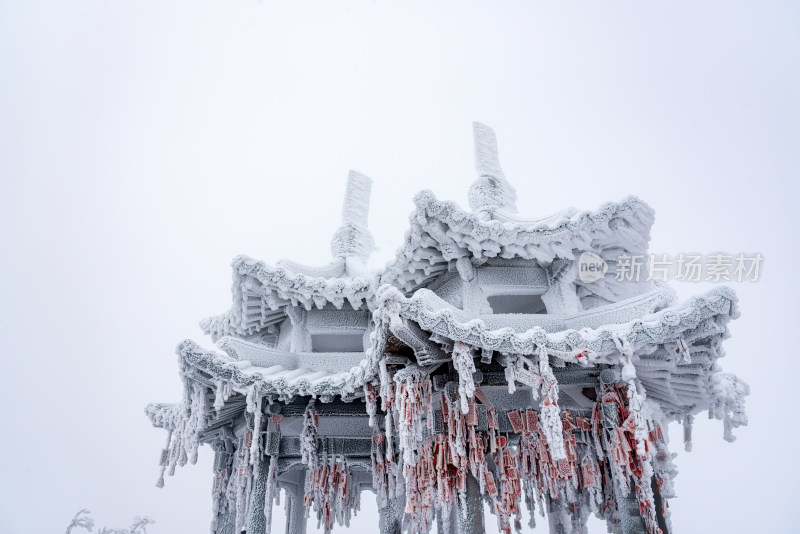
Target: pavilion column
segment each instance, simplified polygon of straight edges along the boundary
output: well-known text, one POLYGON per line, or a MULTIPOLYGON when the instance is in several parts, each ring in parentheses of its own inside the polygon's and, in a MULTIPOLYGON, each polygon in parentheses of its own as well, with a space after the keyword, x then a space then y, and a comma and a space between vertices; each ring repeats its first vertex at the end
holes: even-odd
MULTIPOLYGON (((236 512, 231 509, 221 488, 217 488, 215 482, 215 491, 222 492, 214 497, 219 500, 217 515, 214 519, 212 533, 215 534, 236 534, 235 530, 236 512)), ((212 445, 215 451, 214 466, 214 472, 216 477, 222 477, 222 472, 227 470, 229 474, 232 467, 232 456, 227 450, 224 442, 218 441, 212 445)))
POLYGON ((445 518, 441 512, 437 510, 436 515, 437 534, 458 534, 459 521, 457 515, 458 511, 457 507, 453 506, 445 518))
POLYGON ((387 504, 383 509, 379 509, 380 518, 379 519, 379 530, 380 534, 401 534, 402 530, 402 517, 403 511, 401 507, 401 502, 397 497, 392 497, 387 500, 387 504))
MULTIPOLYGON (((634 480, 628 480, 631 489, 628 495, 617 504, 619 520, 622 534, 648 534, 644 519, 641 514, 638 500, 634 488, 634 480)), ((602 402, 603 426, 609 434, 619 426, 619 408, 615 402, 602 402)), ((619 371, 611 369, 604 369, 599 376, 602 386, 600 393, 601 395, 609 388, 620 381, 619 371)), ((664 521, 659 509, 657 514, 660 527, 664 521)), ((660 509, 660 497, 656 501, 656 507, 660 509)), ((664 534, 669 534, 663 525, 664 534)))
POLYGON ((561 515, 560 502, 554 502, 551 497, 547 497, 547 510, 548 530, 549 534, 565 534, 564 526, 561 515))
POLYGON ((555 260, 548 272, 549 289, 541 296, 542 300, 545 305, 548 314, 554 314, 571 315, 583 311, 583 307, 581 302, 577 295, 577 287, 575 283, 578 267, 576 262, 567 260, 555 260))
POLYGON ((655 478, 654 478, 651 485, 653 490, 654 498, 654 503, 656 510, 656 514, 657 524, 664 534, 671 534, 672 531, 671 526, 662 512, 663 506, 663 500, 657 488, 655 478))
POLYGON ((621 531, 624 534, 647 534, 647 532, 643 517, 641 515, 638 500, 634 491, 632 489, 627 497, 618 503, 618 509, 621 531))
POLYGON ((546 507, 548 527, 549 534, 588 534, 588 529, 586 523, 590 513, 588 506, 580 506, 576 513, 569 512, 569 504, 562 499, 554 499, 548 496, 546 499, 546 507))
POLYGON ((254 471, 252 489, 251 488, 249 511, 246 526, 246 534, 265 534, 266 529, 265 503, 268 480, 268 476, 271 457, 267 455, 262 455, 254 471))
POLYGON ((478 482, 470 473, 466 473, 466 506, 462 505, 460 498, 459 501, 459 518, 462 534, 481 534, 485 533, 483 502, 483 498, 480 492, 480 487, 478 482))
POLYGON ((303 468, 299 473, 297 484, 293 484, 290 486, 286 485, 286 496, 287 500, 286 509, 286 534, 306 534, 307 517, 306 514, 307 508, 303 503, 306 472, 303 468))
POLYGON ((232 514, 226 511, 226 512, 219 514, 217 518, 216 525, 214 529, 214 534, 235 534, 235 514, 232 514))

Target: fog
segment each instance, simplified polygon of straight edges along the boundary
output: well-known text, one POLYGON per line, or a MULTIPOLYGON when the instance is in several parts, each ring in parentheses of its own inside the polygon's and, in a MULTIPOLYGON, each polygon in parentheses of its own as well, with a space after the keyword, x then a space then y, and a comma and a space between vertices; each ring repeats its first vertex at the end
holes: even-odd
MULTIPOLYGON (((380 249, 371 260, 376 267, 391 259, 405 231, 414 193, 426 188, 465 207, 468 187, 474 179, 471 122, 476 119, 496 129, 504 173, 517 190, 522 215, 545 216, 571 206, 588 209, 635 193, 657 210, 650 248, 653 253, 761 253, 765 258, 759 282, 730 283, 739 295, 742 316, 731 324, 722 366, 750 383, 749 426, 738 429, 736 443, 722 441, 722 422, 697 418, 693 453, 683 453, 680 426, 669 428, 679 473, 671 506, 674 532, 785 533, 796 531, 793 514, 798 466, 795 398, 798 266, 796 207, 798 192, 800 9, 793 2, 403 2, 290 2, 266 1, 0 2, 0 336, 2 340, 0 532, 8 533, 61 533, 79 508, 90 508, 99 525, 124 526, 138 513, 154 517, 153 534, 207 532, 210 519, 211 451, 203 446, 198 464, 180 469, 157 490, 158 457, 167 435, 151 426, 143 411, 147 402, 178 402, 181 392, 174 346, 187 337, 212 347, 197 325, 201 318, 225 312, 230 304, 230 259, 242 253, 271 262, 283 257, 314 265, 328 261, 330 236, 337 227, 348 169, 354 168, 374 178, 370 227, 380 249)), ((378 523, 374 499, 366 492, 352 530, 372 532, 378 523)), ((683 299, 708 289, 712 284, 672 283, 683 299)), ((282 532, 282 512, 275 511, 275 532, 282 532)))

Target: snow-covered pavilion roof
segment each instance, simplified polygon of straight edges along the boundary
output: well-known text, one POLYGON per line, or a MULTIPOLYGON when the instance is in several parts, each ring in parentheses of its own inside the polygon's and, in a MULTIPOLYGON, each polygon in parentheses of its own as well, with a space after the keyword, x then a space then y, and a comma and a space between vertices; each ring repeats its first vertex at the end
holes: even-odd
MULTIPOLYGON (((341 226, 332 239, 332 262, 320 267, 311 267, 280 259, 275 266, 241 255, 233 260, 232 307, 227 313, 203 319, 200 327, 215 340, 225 335, 248 336, 285 318, 284 308, 289 305, 309 310, 331 304, 337 308, 348 305, 357 310, 369 305, 378 287, 388 283, 409 293, 432 282, 437 276, 452 269, 458 260, 465 258, 478 264, 492 258, 535 260, 545 267, 557 259, 573 260, 576 251, 592 251, 613 265, 620 253, 642 254, 646 252, 654 217, 653 210, 638 198, 630 196, 617 203, 606 203, 595 211, 565 210, 547 217, 526 219, 515 215, 515 192, 505 178, 499 163, 495 135, 488 127, 474 123, 477 179, 469 191, 471 212, 450 201, 440 201, 429 191, 423 191, 414 198, 416 208, 409 217, 410 227, 394 259, 378 272, 368 270, 364 263, 374 246, 367 225, 371 179, 351 170, 346 193, 341 226)), ((611 302, 626 297, 625 285, 610 274, 581 291, 597 293, 611 302)))
POLYGON ((652 208, 638 198, 631 196, 617 203, 606 203, 595 211, 567 210, 546 218, 536 219, 520 219, 500 211, 493 212, 490 218, 462 209, 455 202, 438 200, 431 191, 423 191, 414 198, 416 208, 409 218, 411 226, 395 258, 379 276, 380 284, 392 284, 408 292, 424 285, 437 275, 447 270, 450 262, 466 256, 478 261, 498 257, 506 259, 519 258, 535 260, 546 266, 556 258, 573 259, 575 250, 596 252, 602 257, 604 251, 613 249, 615 257, 623 252, 634 254, 646 252, 654 217, 652 208))
POLYGON ((272 394, 284 398, 290 398, 296 395, 326 396, 354 394, 356 388, 361 388, 372 375, 369 370, 369 358, 360 352, 355 361, 350 353, 329 353, 309 355, 324 357, 327 362, 298 361, 295 354, 271 350, 265 347, 254 346, 252 356, 258 357, 260 361, 249 359, 238 359, 229 352, 223 353, 204 349, 190 340, 186 340, 177 347, 177 353, 188 369, 198 370, 210 377, 212 386, 216 380, 226 380, 237 390, 244 392, 258 382, 264 395, 272 394))
POLYGON ((414 198, 416 208, 409 218, 411 226, 395 258, 379 276, 379 284, 391 284, 409 292, 421 287, 461 258, 468 257, 476 263, 497 257, 506 259, 519 258, 534 260, 545 266, 557 258, 573 260, 575 251, 591 251, 603 257, 606 250, 613 250, 614 254, 606 259, 612 260, 622 252, 641 253, 646 251, 653 219, 653 209, 636 197, 629 197, 618 203, 607 203, 594 212, 569 209, 544 218, 523 218, 516 215, 516 192, 506 179, 500 164, 495 134, 491 128, 474 122, 475 164, 478 178, 469 189, 470 212, 452 202, 440 201, 429 191, 423 191, 414 198))
POLYGON ((283 309, 288 305, 307 309, 322 308, 329 303, 340 309, 347 303, 354 309, 360 309, 372 294, 371 285, 375 276, 365 267, 365 262, 375 245, 367 227, 371 179, 355 171, 350 171, 342 214, 342 224, 334 234, 331 243, 332 262, 320 267, 305 266, 288 260, 279 260, 275 266, 241 255, 233 260, 232 306, 228 312, 201 320, 201 328, 215 340, 226 335, 248 336, 287 317, 283 309))
MULTIPOLYGON (((233 261, 233 306, 226 314, 206 319, 200 324, 224 352, 206 350, 187 339, 177 350, 187 377, 211 385, 223 380, 241 393, 255 386, 263 393, 287 400, 297 395, 330 398, 337 395, 351 397, 376 376, 378 356, 397 322, 412 321, 432 346, 462 342, 484 351, 523 356, 545 349, 565 363, 598 365, 622 363, 623 346, 636 353, 634 364, 650 396, 677 418, 712 407, 725 393, 718 384, 726 381, 714 363, 722 354, 720 343, 727 335, 727 322, 737 316, 735 293, 721 287, 678 306, 671 290, 659 284, 627 300, 614 276, 593 283, 594 289, 617 295, 614 302, 571 315, 512 314, 471 316, 423 287, 464 257, 477 264, 494 257, 530 259, 546 266, 556 259, 574 259, 574 251, 591 251, 598 254, 645 253, 654 210, 634 196, 601 206, 596 212, 568 210, 546 218, 525 220, 515 215, 515 193, 500 169, 494 135, 490 129, 475 123, 477 179, 470 189, 470 212, 451 202, 439 201, 427 190, 417 195, 405 243, 382 272, 369 272, 363 263, 374 246, 366 226, 371 180, 357 172, 350 173, 341 224, 332 241, 333 261, 322 267, 306 267, 283 259, 274 266, 241 255, 233 261), (285 307, 322 308, 330 303, 335 307, 370 308, 377 327, 366 353, 295 354, 241 339, 286 318, 285 307)), ((741 390, 731 402, 741 404, 741 390)))
MULTIPOLYGON (((676 306, 672 292, 662 286, 640 296, 571 316, 533 315, 518 314, 471 317, 424 288, 408 298, 394 287, 384 286, 377 295, 378 306, 374 314, 378 327, 367 353, 319 354, 298 355, 233 338, 224 338, 218 344, 226 353, 207 350, 187 339, 177 349, 186 376, 212 387, 219 381, 225 381, 241 394, 255 386, 264 394, 286 399, 297 395, 323 397, 360 395, 361 388, 378 374, 376 354, 382 353, 386 334, 398 320, 414 321, 436 344, 462 342, 477 348, 502 354, 533 355, 544 346, 548 353, 563 362, 590 366, 623 364, 620 347, 626 347, 635 356, 633 362, 650 398, 658 402, 668 415, 680 417, 715 408, 719 402, 741 407, 745 392, 730 390, 732 376, 718 370, 716 360, 723 355, 720 344, 728 335, 727 323, 738 316, 736 297, 732 290, 723 286, 676 306)), ((156 409, 151 415, 154 423, 163 418, 156 409)))
POLYGON ((674 304, 674 295, 665 288, 659 288, 640 296, 569 316, 509 314, 471 317, 424 288, 408 298, 395 288, 384 286, 378 295, 379 306, 375 313, 377 325, 392 331, 403 320, 415 322, 426 336, 437 344, 461 342, 484 351, 523 356, 536 354, 543 348, 560 362, 586 366, 623 365, 627 354, 632 356, 632 362, 649 398, 657 401, 667 415, 678 419, 704 410, 720 414, 723 407, 733 416, 733 427, 744 423, 743 402, 748 389, 732 375, 722 372, 716 362, 724 354, 720 343, 729 336, 727 323, 739 315, 735 293, 727 287, 719 287, 679 305, 674 304))

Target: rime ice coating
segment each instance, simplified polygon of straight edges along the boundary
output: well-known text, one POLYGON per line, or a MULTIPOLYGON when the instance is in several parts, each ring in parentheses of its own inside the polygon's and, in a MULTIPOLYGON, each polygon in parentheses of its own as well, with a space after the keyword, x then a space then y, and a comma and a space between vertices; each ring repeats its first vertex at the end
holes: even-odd
POLYGON ((506 179, 499 162, 496 136, 492 129, 478 122, 473 122, 473 133, 475 141, 475 167, 479 177, 469 190, 469 204, 471 209, 483 218, 490 218, 493 211, 502 210, 511 213, 516 213, 516 191, 506 179))
POLYGON ((620 254, 646 254, 654 211, 633 196, 591 212, 568 210, 540 220, 515 217, 516 193, 501 169, 493 130, 474 124, 477 179, 469 190, 470 212, 426 192, 418 193, 403 244, 387 267, 373 272, 364 265, 374 245, 367 226, 371 179, 353 171, 349 176, 340 226, 331 240, 331 262, 318 268, 281 260, 274 266, 242 256, 234 260, 231 310, 200 323, 223 352, 208 350, 187 339, 176 348, 185 392, 179 404, 150 404, 146 411, 154 425, 168 430, 158 485, 179 466, 196 462, 199 444, 208 443, 215 450, 212 533, 269 533, 272 505, 286 489, 290 533, 303 533, 310 510, 315 511, 320 529, 349 524, 363 488, 376 491, 383 532, 429 532, 438 521, 444 532, 474 532, 482 523, 480 500, 488 502, 502 532, 521 529, 523 503, 534 526, 536 504, 555 532, 583 534, 589 513, 603 518, 613 534, 670 533, 668 505, 676 472, 668 446, 667 423, 683 422, 685 448, 690 450, 693 417, 703 411, 723 422, 723 438, 732 442, 734 428, 747 424, 744 402, 749 386, 719 366, 729 321, 739 316, 734 291, 721 286, 679 305, 666 285, 619 280, 611 273, 590 284, 577 279, 575 262, 582 252, 592 252, 611 265, 620 254), (523 297, 522 311, 499 311, 516 297, 523 297))

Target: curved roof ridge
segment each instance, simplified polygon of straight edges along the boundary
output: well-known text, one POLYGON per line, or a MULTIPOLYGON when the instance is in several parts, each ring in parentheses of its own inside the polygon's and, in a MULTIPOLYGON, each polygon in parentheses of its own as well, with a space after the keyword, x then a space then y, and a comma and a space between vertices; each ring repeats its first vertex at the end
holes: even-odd
POLYGON ((386 285, 381 287, 377 295, 378 305, 375 315, 378 321, 401 317, 412 320, 426 330, 454 341, 459 341, 478 347, 510 354, 533 355, 543 346, 566 361, 579 362, 578 355, 585 350, 591 351, 597 363, 619 363, 607 361, 607 354, 619 353, 617 341, 622 337, 633 347, 667 341, 677 334, 692 330, 694 337, 715 332, 724 327, 730 319, 738 317, 737 298, 732 289, 722 286, 679 305, 672 306, 624 323, 611 323, 592 328, 569 328, 554 332, 547 332, 539 325, 519 333, 509 327, 490 329, 482 319, 476 317, 466 321, 460 320, 456 309, 449 306, 436 309, 432 306, 432 292, 420 291, 408 298, 396 288, 386 285))
POLYGON ((534 259, 547 265, 557 258, 574 259, 573 249, 599 252, 604 249, 618 248, 634 253, 646 252, 655 211, 638 197, 629 196, 618 202, 606 202, 596 210, 567 210, 544 218, 527 220, 500 212, 493 212, 493 218, 488 219, 462 208, 455 202, 438 200, 430 190, 423 190, 415 196, 416 210, 409 216, 410 228, 405 234, 404 243, 397 251, 395 256, 378 275, 380 283, 389 283, 410 291, 418 287, 433 274, 441 272, 449 261, 470 255, 480 260, 493 257, 534 259))
POLYGON ((360 303, 370 295, 371 278, 340 276, 332 277, 318 276, 288 270, 284 267, 274 267, 264 262, 240 255, 232 263, 235 275, 241 278, 244 285, 254 281, 260 284, 256 289, 265 297, 271 308, 275 310, 289 302, 296 306, 301 305, 308 309, 316 305, 320 308, 325 304, 321 299, 331 302, 339 309, 347 299, 355 309, 360 308, 360 303))
POLYGON ((288 305, 310 309, 316 306, 319 310, 329 303, 340 309, 347 302, 355 310, 361 309, 372 294, 374 276, 348 276, 347 259, 335 259, 325 267, 297 272, 291 268, 298 265, 285 262, 276 266, 240 254, 233 261, 232 306, 226 313, 201 319, 200 325, 203 332, 212 336, 215 341, 225 335, 249 335, 260 329, 283 319, 285 315, 282 310, 288 305))

